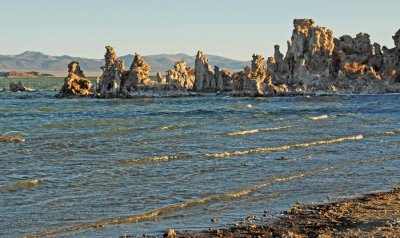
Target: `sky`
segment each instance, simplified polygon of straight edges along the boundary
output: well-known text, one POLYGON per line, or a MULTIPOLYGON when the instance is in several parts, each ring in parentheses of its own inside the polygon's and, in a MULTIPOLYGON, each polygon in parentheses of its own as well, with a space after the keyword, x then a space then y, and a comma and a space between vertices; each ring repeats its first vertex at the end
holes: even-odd
POLYGON ((253 53, 261 54, 267 57, 273 55, 273 45, 280 44, 282 52, 286 52, 286 42, 290 39, 294 18, 313 18, 317 25, 327 27, 333 30, 335 38, 346 34, 353 36, 360 32, 368 32, 371 36, 371 41, 390 47, 394 46, 392 36, 400 27, 400 0, 363 0, 337 0, 333 1, 313 0, 292 1, 288 0, 164 0, 7 0, 0 0, 0 54, 13 55, 28 51, 38 51, 55 56, 66 55, 101 59, 104 55, 106 45, 114 46, 119 56, 136 53, 144 55, 185 53, 194 56, 199 49, 207 54, 218 55, 239 60, 250 60, 253 53))

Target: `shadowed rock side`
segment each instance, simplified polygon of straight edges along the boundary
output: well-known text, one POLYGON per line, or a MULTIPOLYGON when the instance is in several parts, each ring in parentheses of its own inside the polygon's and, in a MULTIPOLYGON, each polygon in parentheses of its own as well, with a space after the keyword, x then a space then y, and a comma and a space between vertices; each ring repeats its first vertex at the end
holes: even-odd
POLYGON ((232 73, 226 70, 222 70, 217 66, 214 67, 216 86, 216 90, 220 92, 227 92, 232 91, 232 73))
POLYGON ((158 71, 156 75, 157 81, 158 83, 165 84, 166 82, 166 78, 159 72, 158 71))
MULTIPOLYGON (((125 70, 125 65, 123 60, 118 59, 114 48, 110 46, 106 46, 106 53, 104 57, 105 65, 101 67, 103 73, 101 77, 97 79, 96 84, 96 91, 99 97, 106 98, 121 97, 121 85, 126 84, 130 72, 125 70)), ((125 89, 127 88, 125 85, 125 89)))
POLYGON ((198 51, 195 61, 195 83, 194 87, 195 91, 200 92, 212 92, 216 90, 216 81, 214 76, 214 72, 212 71, 211 67, 208 63, 208 59, 207 58, 203 53, 202 51, 198 51))
POLYGON ((218 66, 214 66, 214 72, 208 62, 207 58, 202 51, 198 51, 195 62, 195 81, 194 85, 193 90, 197 92, 228 92, 233 90, 232 85, 232 75, 229 71, 225 70, 221 70, 218 66))
POLYGON ((64 79, 64 84, 60 90, 60 91, 56 96, 61 98, 62 97, 79 97, 92 96, 93 94, 92 87, 92 83, 88 80, 86 78, 82 70, 81 70, 78 62, 72 61, 68 66, 68 76, 64 79))

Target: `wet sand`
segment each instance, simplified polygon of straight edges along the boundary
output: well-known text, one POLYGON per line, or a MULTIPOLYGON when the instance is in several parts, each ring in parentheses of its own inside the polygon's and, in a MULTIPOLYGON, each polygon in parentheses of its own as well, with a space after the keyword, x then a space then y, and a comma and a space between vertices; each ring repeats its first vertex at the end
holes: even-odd
POLYGON ((278 220, 272 223, 264 222, 264 224, 253 224, 252 218, 248 218, 246 223, 238 224, 227 229, 210 229, 205 231, 195 232, 187 232, 171 231, 165 234, 165 237, 196 237, 200 238, 207 237, 400 237, 400 188, 398 187, 390 191, 370 194, 357 198, 349 199, 338 202, 332 203, 314 205, 301 205, 297 204, 291 209, 285 212, 283 216, 278 220))

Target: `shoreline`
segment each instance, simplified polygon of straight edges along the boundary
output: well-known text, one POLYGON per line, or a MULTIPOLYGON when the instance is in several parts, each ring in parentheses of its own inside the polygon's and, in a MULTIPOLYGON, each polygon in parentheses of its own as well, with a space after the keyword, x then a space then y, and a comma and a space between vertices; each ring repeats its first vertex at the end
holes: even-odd
MULTIPOLYGON (((399 237, 400 231, 400 187, 395 187, 391 191, 370 193, 358 197, 345 199, 335 202, 316 204, 295 204, 292 209, 284 212, 281 218, 273 222, 268 222, 268 219, 262 219, 262 226, 259 221, 255 225, 252 221, 258 221, 257 217, 248 217, 246 222, 233 225, 228 228, 216 229, 211 229, 200 231, 176 231, 172 229, 164 233, 164 237, 175 238, 198 238, 221 237, 399 237)), ((121 238, 134 237, 138 234, 133 235, 127 234, 119 237, 121 238)))

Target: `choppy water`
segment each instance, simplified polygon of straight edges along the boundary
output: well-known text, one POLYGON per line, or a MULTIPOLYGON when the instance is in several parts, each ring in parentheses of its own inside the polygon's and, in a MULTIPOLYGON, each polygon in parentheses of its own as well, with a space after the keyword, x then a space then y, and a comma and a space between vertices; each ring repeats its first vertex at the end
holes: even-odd
MULTIPOLYGON (((46 233, 64 237, 117 237, 126 233, 137 234, 157 234, 169 228, 197 229, 236 223, 251 214, 260 215, 266 210, 273 215, 289 208, 296 202, 327 201, 327 197, 338 197, 389 189, 400 184, 400 95, 390 95, 265 98, 235 98, 219 96, 123 100, 79 99, 55 99, 52 89, 60 87, 62 79, 32 79, 24 81, 28 86, 43 89, 34 93, 0 93, 0 132, 21 131, 28 134, 24 143, 0 143, 0 237, 14 237, 46 233), (210 223, 213 217, 221 218, 218 223, 210 223), (104 228, 93 228, 105 224, 104 228)), ((0 78, 0 87, 7 87, 8 82, 0 78)))

